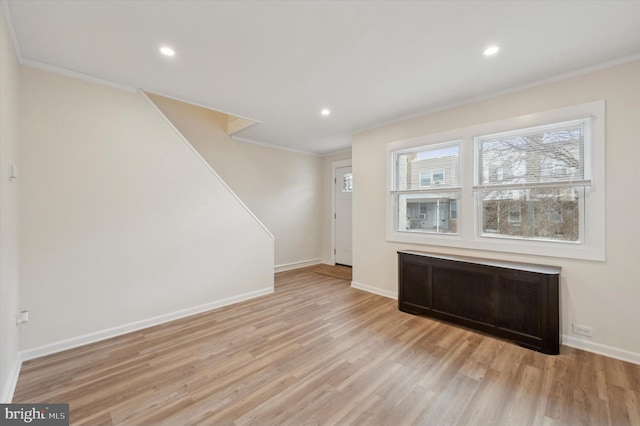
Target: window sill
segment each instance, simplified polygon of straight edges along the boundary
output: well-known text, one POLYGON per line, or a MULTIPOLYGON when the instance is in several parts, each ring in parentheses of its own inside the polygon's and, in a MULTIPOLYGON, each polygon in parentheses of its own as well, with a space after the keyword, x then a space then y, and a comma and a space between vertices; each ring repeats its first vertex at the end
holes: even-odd
POLYGON ((490 251, 547 257, 596 261, 605 261, 605 250, 596 250, 581 243, 539 240, 527 241, 507 238, 491 237, 478 237, 474 239, 464 239, 458 234, 430 234, 422 232, 410 232, 388 231, 387 236, 387 241, 422 245, 438 246, 474 250, 490 251))

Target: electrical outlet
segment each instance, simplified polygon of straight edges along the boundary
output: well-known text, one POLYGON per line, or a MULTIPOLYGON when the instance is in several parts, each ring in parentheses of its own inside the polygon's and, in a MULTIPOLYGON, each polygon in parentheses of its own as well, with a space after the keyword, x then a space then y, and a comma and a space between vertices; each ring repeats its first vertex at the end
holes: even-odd
POLYGON ((572 328, 574 333, 590 337, 593 337, 593 328, 591 327, 586 326, 577 324, 572 324, 572 328))

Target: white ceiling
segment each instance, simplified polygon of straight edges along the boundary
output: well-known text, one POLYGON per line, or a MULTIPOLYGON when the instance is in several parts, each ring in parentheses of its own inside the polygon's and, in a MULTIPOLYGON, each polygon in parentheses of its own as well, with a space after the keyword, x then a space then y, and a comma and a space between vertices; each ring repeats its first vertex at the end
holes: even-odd
POLYGON ((640 1, 267 1, 143 0, 111 1, 99 0, 47 1, 9 0, 8 7, 23 63, 62 68, 119 84, 169 96, 262 122, 237 134, 245 139, 321 154, 350 147, 352 131, 372 127, 401 117, 475 99, 595 65, 640 55, 640 1), (499 54, 491 58, 483 57, 483 49, 492 43, 502 46, 499 54), (176 50, 175 58, 162 57, 157 49, 166 43, 176 50), (329 118, 319 115, 323 107, 332 109, 329 118))

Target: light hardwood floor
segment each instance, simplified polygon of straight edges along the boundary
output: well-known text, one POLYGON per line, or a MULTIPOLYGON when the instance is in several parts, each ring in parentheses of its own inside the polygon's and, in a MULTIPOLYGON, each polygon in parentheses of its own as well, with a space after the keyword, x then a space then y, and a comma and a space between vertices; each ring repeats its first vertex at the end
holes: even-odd
POLYGON ((640 425, 640 366, 565 347, 559 356, 544 355, 492 337, 430 319, 398 312, 396 301, 351 288, 348 281, 315 273, 320 266, 276 274, 275 294, 24 363, 13 402, 70 402, 71 424, 268 425, 412 425, 640 425))

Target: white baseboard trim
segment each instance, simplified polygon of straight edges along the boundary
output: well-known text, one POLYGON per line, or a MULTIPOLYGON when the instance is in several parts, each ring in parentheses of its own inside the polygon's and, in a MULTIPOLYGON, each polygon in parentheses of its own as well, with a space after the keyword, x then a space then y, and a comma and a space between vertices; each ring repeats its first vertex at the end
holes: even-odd
POLYGON ((271 287, 262 289, 189 308, 134 322, 95 332, 71 338, 30 349, 25 350, 20 352, 21 360, 25 361, 85 345, 139 330, 208 311, 275 292, 274 288, 271 287))
POLYGON ((14 393, 16 388, 19 375, 21 369, 22 361, 18 353, 18 357, 15 362, 10 375, 4 389, 2 389, 2 394, 0 398, 0 403, 11 403, 13 398, 14 393))
POLYGON ((578 338, 562 334, 562 345, 606 356, 612 358, 640 365, 640 353, 630 351, 578 338))
POLYGON ((354 288, 372 293, 393 299, 397 300, 397 293, 392 291, 384 290, 354 281, 353 280, 350 287, 354 288))
POLYGON ((287 271, 315 265, 322 263, 322 259, 318 258, 314 258, 316 259, 312 259, 296 262, 278 265, 275 265, 274 270, 275 273, 287 271))

